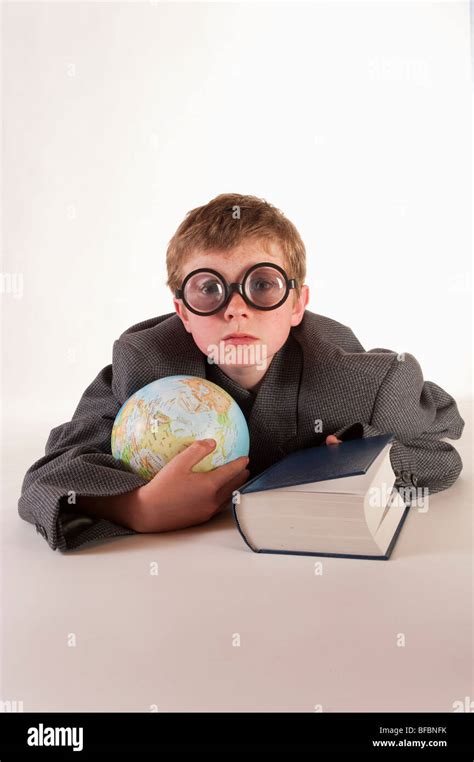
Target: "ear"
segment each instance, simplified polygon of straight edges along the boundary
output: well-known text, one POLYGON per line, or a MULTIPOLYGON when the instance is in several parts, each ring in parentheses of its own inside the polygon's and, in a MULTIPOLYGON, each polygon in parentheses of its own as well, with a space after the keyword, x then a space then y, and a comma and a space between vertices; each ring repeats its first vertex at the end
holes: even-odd
POLYGON ((291 326, 295 326, 299 325, 303 318, 306 307, 309 301, 309 288, 306 284, 301 287, 301 292, 299 297, 295 301, 293 305, 291 319, 291 326))
POLYGON ((177 299, 173 296, 173 302, 176 312, 182 321, 185 328, 188 333, 191 333, 191 327, 190 327, 188 314, 186 308, 182 302, 182 301, 177 299))

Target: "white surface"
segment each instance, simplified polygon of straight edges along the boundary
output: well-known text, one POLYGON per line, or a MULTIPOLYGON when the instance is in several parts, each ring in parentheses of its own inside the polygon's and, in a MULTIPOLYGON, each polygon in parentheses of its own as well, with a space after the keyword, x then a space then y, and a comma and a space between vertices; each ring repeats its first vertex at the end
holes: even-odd
POLYGON ((427 514, 411 509, 389 562, 251 553, 245 545, 229 513, 196 528, 163 534, 126 537, 64 555, 51 550, 35 528, 18 518, 16 504, 23 472, 41 454, 47 427, 30 425, 27 438, 23 429, 6 424, 5 436, 1 555, 3 570, 3 667, 2 700, 23 701, 23 711, 148 711, 155 703, 160 711, 279 711, 312 712, 318 703, 325 712, 385 711, 389 712, 452 711, 454 702, 474 695, 472 676, 472 453, 470 404, 458 403, 466 425, 463 439, 453 443, 463 457, 464 469, 454 487, 432 496, 427 514), (158 576, 150 576, 150 564, 158 563, 158 576), (77 646, 68 646, 69 633, 75 633, 77 646), (315 575, 315 564, 322 564, 323 575, 315 575), (232 646, 236 633, 240 634, 240 647, 232 646), (396 646, 402 632, 406 646, 396 646))

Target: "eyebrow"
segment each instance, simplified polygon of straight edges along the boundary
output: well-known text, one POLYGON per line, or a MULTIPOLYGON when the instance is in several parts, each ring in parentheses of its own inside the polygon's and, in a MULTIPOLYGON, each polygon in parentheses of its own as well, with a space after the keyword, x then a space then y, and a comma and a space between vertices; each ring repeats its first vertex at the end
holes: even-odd
MULTIPOLYGON (((267 261, 273 264, 277 264, 281 267, 285 266, 277 261, 273 262, 274 257, 270 257, 269 255, 264 255, 268 258, 263 258, 255 262, 248 263, 242 267, 239 276, 239 280, 241 281, 246 272, 253 266, 261 262, 265 262, 267 261)), ((222 270, 220 265, 216 266, 210 265, 201 265, 197 267, 190 268, 186 274, 187 275, 197 269, 204 268, 208 266, 209 268, 218 272, 230 283, 232 279, 227 276, 222 270)))

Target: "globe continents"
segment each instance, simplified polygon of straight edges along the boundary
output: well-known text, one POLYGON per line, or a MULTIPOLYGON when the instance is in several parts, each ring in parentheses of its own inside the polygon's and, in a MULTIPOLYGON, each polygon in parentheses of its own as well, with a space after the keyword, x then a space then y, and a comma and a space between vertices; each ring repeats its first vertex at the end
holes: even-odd
POLYGON ((249 452, 249 434, 245 417, 234 399, 222 388, 206 379, 187 375, 175 375, 159 379, 148 384, 129 397, 117 413, 112 430, 111 441, 111 454, 129 470, 149 480, 168 462, 197 439, 212 438, 216 440, 216 448, 192 468, 193 472, 209 471, 249 452))

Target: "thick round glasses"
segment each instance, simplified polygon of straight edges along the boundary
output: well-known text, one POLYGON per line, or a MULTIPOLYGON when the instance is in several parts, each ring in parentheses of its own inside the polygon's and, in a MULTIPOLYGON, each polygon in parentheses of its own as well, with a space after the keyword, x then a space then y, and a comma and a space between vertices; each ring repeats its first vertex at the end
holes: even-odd
POLYGON ((296 287, 296 279, 288 279, 284 270, 278 265, 272 263, 262 262, 254 265, 247 270, 241 283, 228 283, 222 275, 213 269, 199 268, 189 273, 184 279, 180 288, 175 290, 175 297, 182 300, 187 308, 195 314, 207 316, 216 313, 228 303, 234 291, 240 294, 246 303, 250 306, 260 310, 272 310, 282 305, 286 300, 290 290, 296 287))

